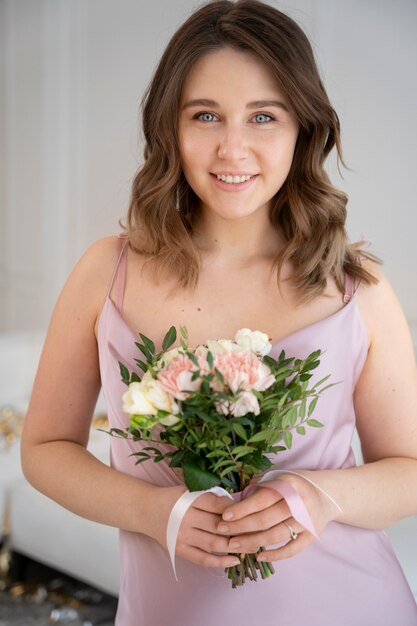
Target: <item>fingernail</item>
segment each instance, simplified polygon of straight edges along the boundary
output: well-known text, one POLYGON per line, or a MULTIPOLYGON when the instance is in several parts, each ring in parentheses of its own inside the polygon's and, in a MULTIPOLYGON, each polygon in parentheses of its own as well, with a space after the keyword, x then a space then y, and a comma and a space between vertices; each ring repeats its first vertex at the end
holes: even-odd
POLYGON ((260 555, 257 557, 257 561, 266 561, 267 559, 267 557, 263 555, 260 555))
POLYGON ((233 517, 233 513, 231 512, 227 512, 223 514, 223 519, 227 520, 231 520, 233 517))
POLYGON ((220 523, 218 526, 218 531, 221 532, 228 532, 229 530, 229 526, 225 524, 220 523))
POLYGON ((233 542, 229 544, 229 549, 235 549, 240 547, 242 545, 239 542, 235 541, 233 541, 233 542))
POLYGON ((240 560, 234 560, 230 562, 229 567, 240 565, 240 560))

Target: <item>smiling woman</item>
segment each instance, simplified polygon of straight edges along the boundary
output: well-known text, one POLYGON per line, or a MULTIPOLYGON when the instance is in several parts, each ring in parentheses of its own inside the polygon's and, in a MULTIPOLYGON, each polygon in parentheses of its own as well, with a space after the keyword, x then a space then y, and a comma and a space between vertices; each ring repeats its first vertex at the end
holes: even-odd
MULTIPOLYGON (((349 626, 366 624, 416 626, 417 607, 392 548, 380 529, 417 512, 415 494, 402 488, 417 481, 417 371, 410 338, 401 308, 382 272, 360 245, 349 243, 345 228, 347 197, 330 183, 323 164, 333 147, 341 158, 339 121, 322 85, 308 40, 291 18, 257 0, 218 0, 200 7, 176 32, 163 55, 143 101, 144 161, 134 180, 125 233, 95 243, 75 267, 56 305, 39 367, 23 435, 22 456, 25 475, 39 489, 79 515, 120 528, 121 584, 116 626, 165 625, 174 622, 186 626, 236 623, 242 626, 349 626), (206 492, 192 502, 180 524, 176 545, 178 583, 171 572, 166 538, 172 511, 187 489, 166 460, 135 465, 129 456, 147 443, 112 439, 112 468, 104 466, 86 451, 92 411, 102 383, 111 429, 125 430, 130 420, 123 410, 119 361, 134 370, 138 332, 154 341, 147 344, 159 353, 168 327, 186 325, 191 349, 216 337, 227 354, 238 329, 259 329, 272 343, 271 356, 278 357, 282 350, 300 362, 315 350, 323 353, 312 374, 317 384, 330 373, 335 384, 320 401, 315 413, 324 426, 305 439, 294 432, 293 445, 270 456, 282 472, 278 490, 264 481, 238 496, 238 502, 206 492), (253 553, 260 560, 280 561, 277 575, 232 592, 221 570, 240 563, 238 556, 253 553), (357 427, 365 464, 357 468, 350 441, 357 427), (291 506, 294 499, 307 515, 299 517, 291 506)), ((148 379, 135 384, 155 391, 155 378, 147 371, 148 379)), ((257 412, 248 406, 246 419, 256 420, 257 412)), ((174 420, 186 419, 180 410, 174 420)), ((286 443, 287 428, 280 433, 286 443)))
POLYGON ((259 223, 258 210, 263 216, 263 232, 258 233, 264 241, 271 235, 276 239, 270 225, 271 200, 282 187, 290 170, 298 134, 298 122, 279 90, 275 78, 263 63, 252 55, 229 47, 208 54, 196 61, 186 79, 182 94, 178 127, 179 150, 183 174, 191 188, 200 200, 199 219, 204 224, 203 229, 207 234, 211 228, 217 231, 216 225, 208 226, 212 220, 238 218, 254 218, 259 223), (210 94, 211 98, 202 98, 204 94, 210 94), (262 95, 258 102, 253 99, 262 95))

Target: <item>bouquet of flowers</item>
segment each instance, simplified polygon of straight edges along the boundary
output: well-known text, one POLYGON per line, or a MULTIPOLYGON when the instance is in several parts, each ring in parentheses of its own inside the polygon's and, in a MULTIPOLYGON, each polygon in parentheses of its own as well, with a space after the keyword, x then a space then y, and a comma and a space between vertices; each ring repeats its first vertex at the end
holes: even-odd
MULTIPOLYGON (((140 333, 141 342, 135 343, 143 357, 135 360, 142 373, 130 372, 123 363, 119 363, 122 380, 129 387, 123 396, 123 410, 130 415, 130 426, 127 430, 111 429, 110 434, 145 442, 134 455, 138 464, 148 460, 156 462, 168 460, 170 466, 180 472, 189 491, 199 491, 221 485, 229 494, 241 491, 252 481, 272 466, 269 456, 292 447, 293 430, 304 436, 307 426, 318 428, 324 425, 312 417, 319 396, 329 385, 322 387, 330 375, 326 376, 309 388, 312 372, 320 363, 321 350, 314 351, 305 359, 287 358, 283 350, 277 359, 267 356, 272 347, 266 334, 248 329, 240 329, 233 340, 211 340, 193 350, 189 349, 186 328, 180 326, 180 348, 169 349, 177 340, 176 327, 171 327, 164 338, 161 352, 156 352, 154 342, 140 333)), ((272 564, 255 560, 261 549, 255 554, 240 555, 241 563, 226 570, 233 587, 243 584, 246 578, 256 580, 258 571, 263 579, 274 573, 272 564)))

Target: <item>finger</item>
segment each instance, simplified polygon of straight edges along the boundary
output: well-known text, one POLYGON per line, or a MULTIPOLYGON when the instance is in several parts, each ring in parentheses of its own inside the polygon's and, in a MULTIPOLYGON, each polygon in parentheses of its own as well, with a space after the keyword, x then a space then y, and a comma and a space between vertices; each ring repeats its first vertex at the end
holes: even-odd
MULTIPOLYGON (((197 509, 190 508, 186 514, 180 528, 184 528, 184 530, 193 528, 203 530, 214 534, 218 534, 217 529, 218 525, 221 520, 220 515, 197 509)), ((227 535, 222 532, 223 537, 227 535)))
POLYGON ((186 559, 196 564, 204 567, 223 568, 231 567, 239 564, 240 560, 234 555, 216 555, 208 553, 194 546, 187 546, 177 551, 178 556, 186 559))
POLYGON ((184 536, 184 542, 182 542, 182 536, 179 537, 179 542, 196 547, 210 553, 218 553, 226 556, 229 552, 228 547, 229 538, 220 536, 217 534, 208 532, 198 529, 190 529, 184 536))
POLYGON ((253 494, 236 503, 230 505, 223 510, 222 518, 226 521, 237 520, 256 512, 269 507, 279 501, 286 502, 281 495, 275 491, 269 488, 258 488, 253 494))
POLYGON ((217 527, 217 532, 232 536, 263 531, 275 526, 290 516, 288 506, 284 499, 267 508, 262 509, 247 515, 239 519, 226 522, 221 520, 217 527))
MULTIPOLYGON (((282 522, 265 531, 239 535, 230 537, 228 547, 228 552, 247 553, 251 553, 256 552, 262 546, 272 546, 276 544, 285 544, 291 540, 291 536, 290 531, 286 525, 282 522)), ((289 524, 292 530, 298 535, 305 530, 294 518, 288 518, 284 521, 289 524)))
POLYGON ((195 508, 214 513, 222 514, 225 509, 230 506, 231 500, 228 496, 218 496, 213 493, 207 493, 201 495, 194 501, 193 506, 195 508))
POLYGON ((306 531, 299 534, 296 540, 289 540, 284 546, 265 551, 257 557, 257 560, 264 560, 269 562, 287 559, 295 556, 304 550, 316 540, 313 535, 307 531, 306 531))

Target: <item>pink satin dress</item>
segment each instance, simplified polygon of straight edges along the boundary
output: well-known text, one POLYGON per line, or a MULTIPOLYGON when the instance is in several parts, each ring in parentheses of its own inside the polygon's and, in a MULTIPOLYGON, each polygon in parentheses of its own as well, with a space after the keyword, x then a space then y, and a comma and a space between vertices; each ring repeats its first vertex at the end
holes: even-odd
MULTIPOLYGON (((297 556, 275 563, 276 574, 266 580, 248 581, 242 588, 232 589, 222 570, 201 567, 177 557, 176 566, 179 581, 176 583, 168 553, 155 540, 141 534, 120 530, 121 581, 116 626, 222 626, 226 624, 247 626, 417 626, 417 605, 387 536, 382 530, 370 530, 334 522, 329 524, 316 541, 297 556)), ((326 392, 316 406, 315 417, 326 425, 321 429, 307 428, 306 436, 294 435, 292 450, 279 453, 274 460, 278 469, 324 469, 347 468, 356 465, 351 445, 355 424, 355 415, 352 394, 367 357, 367 333, 355 300, 353 282, 347 277, 345 306, 332 315, 286 336, 273 346, 272 355, 277 356, 283 348, 287 355, 302 358, 319 347, 325 352, 315 374, 315 381, 331 372, 333 381, 343 381, 326 392)), ((100 318, 98 339, 101 376, 111 427, 124 428, 129 424, 120 399, 126 388, 120 379, 118 361, 124 362, 131 370, 135 369, 134 358, 138 356, 134 342, 138 337, 123 320, 122 311, 126 254, 123 246, 100 318), (114 301, 109 297, 114 281, 116 282, 114 301)), ((139 444, 116 438, 111 438, 111 463, 116 469, 159 486, 177 485, 179 481, 167 464, 149 461, 136 466, 129 453, 138 450, 139 444)))

